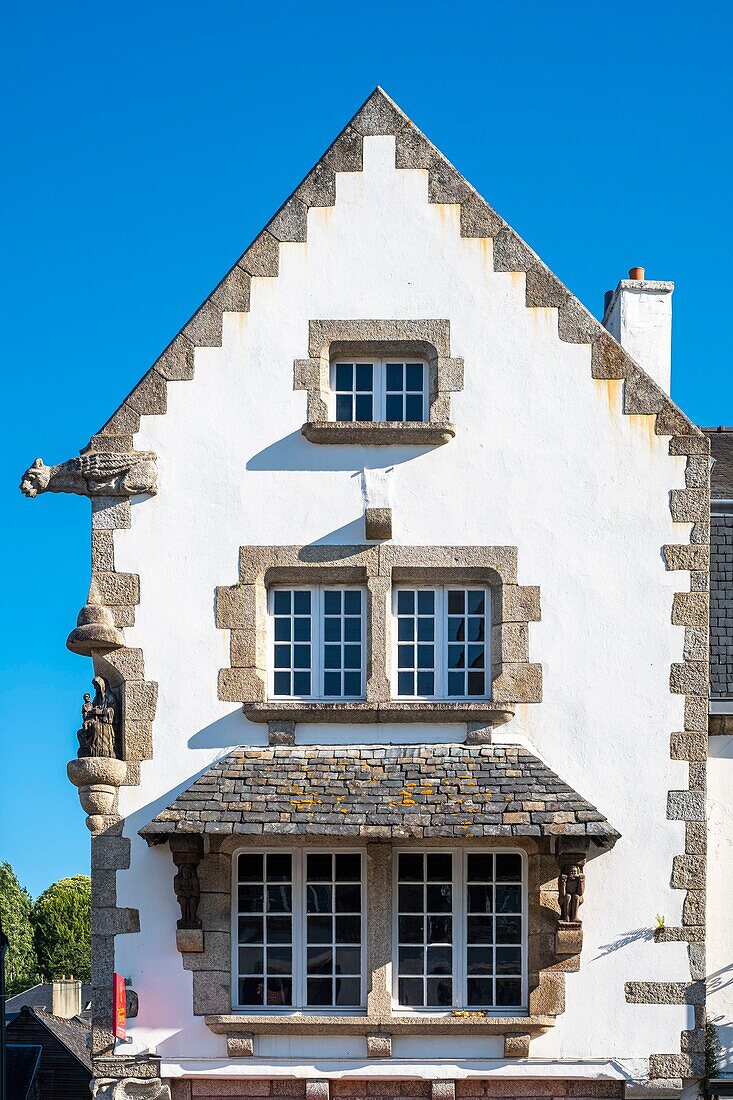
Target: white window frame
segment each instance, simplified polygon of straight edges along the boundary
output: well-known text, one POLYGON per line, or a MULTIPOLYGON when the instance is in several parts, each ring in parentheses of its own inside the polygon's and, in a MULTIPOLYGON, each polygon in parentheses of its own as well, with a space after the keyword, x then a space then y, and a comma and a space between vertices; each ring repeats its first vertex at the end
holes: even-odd
MULTIPOLYGON (((418 423, 427 423, 429 419, 429 374, 427 362, 422 358, 413 356, 380 358, 365 356, 341 356, 331 361, 330 370, 330 395, 331 399, 330 416, 332 420, 336 421, 336 367, 341 364, 371 364, 373 369, 372 382, 373 418, 371 422, 394 423, 386 419, 386 369, 389 364, 419 364, 423 367, 422 408, 422 420, 418 423)), ((367 421, 346 421, 342 423, 370 423, 367 421)), ((395 423, 415 423, 415 421, 396 421, 395 423)))
POLYGON ((316 701, 338 703, 364 700, 366 691, 367 638, 368 590, 366 585, 320 585, 289 583, 280 583, 267 587, 267 659, 268 697, 270 701, 316 701), (358 591, 362 593, 361 634, 360 640, 361 648, 361 689, 359 695, 324 695, 324 649, 325 643, 323 625, 324 614, 323 609, 324 604, 323 593, 329 591, 358 591), (274 695, 275 658, 274 647, 276 643, 274 636, 274 595, 275 591, 311 591, 311 695, 274 695), (317 691, 312 690, 317 684, 317 691))
POLYGON ((366 954, 368 910, 366 849, 357 847, 323 846, 311 846, 303 848, 275 847, 256 848, 244 846, 236 849, 232 858, 231 912, 231 987, 232 1009, 234 1013, 249 1015, 292 1015, 304 1012, 315 1015, 361 1015, 366 1011, 367 966, 366 954), (356 1006, 311 1006, 306 1003, 307 993, 307 854, 357 854, 361 855, 361 938, 360 942, 361 966, 360 1003, 356 1006), (254 855, 289 854, 292 860, 293 906, 291 915, 292 923, 292 956, 293 1004, 288 1006, 266 1005, 243 1005, 239 1003, 238 910, 238 857, 242 854, 254 855))
POLYGON ((436 700, 451 702, 477 702, 489 700, 491 696, 491 625, 492 621, 491 588, 483 583, 472 584, 467 582, 462 584, 397 584, 392 586, 392 626, 391 630, 392 644, 392 699, 405 701, 436 700), (448 681, 447 594, 451 591, 465 591, 469 590, 483 590, 485 594, 485 693, 481 695, 466 695, 460 696, 448 695, 448 681), (434 695, 399 695, 398 666, 399 662, 397 596, 399 591, 431 591, 435 592, 435 660, 434 695))
POLYGON ((413 1015, 418 1014, 449 1015, 456 1010, 485 1012, 493 1016, 522 1016, 528 1014, 528 866, 526 853, 522 849, 510 847, 424 847, 393 847, 392 906, 393 910, 392 931, 392 1007, 395 1014, 413 1015), (404 1006, 399 1004, 398 992, 399 959, 398 908, 399 857, 400 853, 417 854, 452 854, 454 872, 452 898, 453 939, 452 1002, 451 1006, 404 1006), (466 892, 468 854, 520 855, 522 864, 522 873, 521 1000, 521 1006, 500 1006, 472 1005, 467 1003, 467 922, 468 910, 466 892))

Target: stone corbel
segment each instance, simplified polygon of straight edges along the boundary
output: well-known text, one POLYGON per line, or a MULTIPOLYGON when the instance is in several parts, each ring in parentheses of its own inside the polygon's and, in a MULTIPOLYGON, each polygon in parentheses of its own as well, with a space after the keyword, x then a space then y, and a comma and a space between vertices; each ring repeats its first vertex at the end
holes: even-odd
POLYGON ((588 851, 579 845, 573 846, 560 846, 557 856, 559 868, 558 883, 558 895, 559 913, 555 936, 555 953, 559 956, 580 955, 583 939, 582 922, 579 915, 585 892, 585 877, 584 870, 588 851))
POLYGON ((177 949, 183 953, 204 951, 204 934, 201 921, 198 916, 198 908, 200 897, 200 887, 198 875, 198 867, 203 855, 203 841, 200 836, 190 835, 183 835, 178 837, 171 837, 170 842, 172 857, 177 869, 174 879, 174 888, 181 912, 181 916, 177 922, 176 939, 177 949))
POLYGON ((22 476, 20 488, 24 495, 31 498, 46 492, 67 493, 92 497, 117 497, 127 499, 135 495, 144 494, 154 495, 158 490, 157 457, 154 452, 138 451, 116 452, 95 451, 84 453, 58 465, 47 465, 38 457, 22 476))

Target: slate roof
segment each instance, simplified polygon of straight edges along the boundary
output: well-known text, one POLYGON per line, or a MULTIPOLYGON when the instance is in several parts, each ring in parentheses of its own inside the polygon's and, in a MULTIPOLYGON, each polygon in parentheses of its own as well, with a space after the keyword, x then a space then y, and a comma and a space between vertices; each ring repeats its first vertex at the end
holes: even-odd
POLYGON ((92 1069, 91 1053, 88 1045, 91 1033, 89 1020, 78 1017, 67 1019, 55 1016, 42 1009, 38 1008, 31 1010, 36 1019, 63 1044, 70 1053, 91 1073, 92 1069))
MULTIPOLYGON (((6 1015, 18 1012, 24 1007, 41 1008, 50 1014, 52 1007, 52 982, 43 982, 31 987, 6 999, 6 1015)), ((81 990, 82 1015, 86 1012, 86 1007, 91 1001, 91 985, 82 983, 81 990)))
POLYGON ((715 460, 711 473, 711 495, 713 500, 733 500, 733 428, 723 426, 716 428, 703 428, 710 441, 711 447, 711 457, 715 460))
POLYGON ((348 837, 563 836, 590 838, 610 847, 619 836, 602 814, 525 748, 517 745, 448 745, 424 746, 322 746, 247 748, 241 746, 212 766, 139 832, 150 842, 161 842, 172 834, 277 834, 334 835, 348 837))

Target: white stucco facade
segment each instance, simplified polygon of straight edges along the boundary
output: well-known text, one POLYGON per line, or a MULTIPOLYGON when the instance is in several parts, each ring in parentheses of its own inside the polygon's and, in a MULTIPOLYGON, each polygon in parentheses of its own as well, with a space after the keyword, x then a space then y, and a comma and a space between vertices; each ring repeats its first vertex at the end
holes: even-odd
MULTIPOLYGON (((517 546, 520 583, 541 586, 542 621, 530 627, 530 658, 544 667, 543 701, 524 705, 496 737, 525 744, 604 813, 622 836, 612 851, 588 862, 581 970, 566 976, 566 1011, 531 1047, 539 1066, 558 1058, 581 1064, 613 1060, 635 1073, 651 1052, 678 1051, 680 1031, 692 1026, 690 1007, 626 1004, 625 981, 683 981, 687 968, 685 943, 653 943, 656 913, 679 925, 683 894, 669 886, 673 858, 684 849, 684 824, 665 819, 667 791, 686 787, 686 764, 669 760, 669 732, 683 727, 683 698, 669 692, 669 664, 682 659, 683 628, 670 624, 672 594, 686 575, 666 571, 662 545, 688 541, 690 525, 671 522, 669 489, 684 488, 684 457, 669 457, 668 438, 654 434, 654 417, 622 414, 622 382, 592 379, 589 347, 559 341, 556 309, 526 308, 524 274, 494 272, 490 240, 461 237, 458 206, 427 203, 427 171, 396 169, 393 137, 365 137, 363 171, 336 175, 336 206, 309 210, 307 244, 281 244, 279 277, 253 279, 250 313, 224 315, 222 348, 196 348, 194 380, 168 386, 168 414, 144 418, 135 446, 158 454, 161 492, 132 506, 132 529, 115 533, 116 569, 140 574, 141 600, 125 642, 144 651, 147 677, 160 684, 152 760, 141 763, 141 786, 123 789, 120 808, 132 846, 131 867, 117 874, 118 904, 139 909, 141 932, 116 938, 116 969, 132 978, 141 1004, 128 1053, 151 1051, 172 1065, 200 1058, 227 1076, 252 1074, 254 1065, 226 1060, 226 1042, 192 1014, 192 978, 176 949, 172 859, 167 847, 149 848, 137 834, 194 777, 235 745, 264 745, 267 727, 247 721, 238 706, 217 699, 217 672, 228 665, 229 633, 214 626, 213 599, 216 586, 236 583, 239 545, 362 543, 362 471, 387 471, 396 543, 517 546), (306 394, 293 390, 293 361, 307 356, 308 322, 320 318, 448 318, 452 353, 465 359, 465 389, 452 397, 456 439, 440 448, 317 446, 302 439, 306 394)), ((332 726, 299 726, 298 742, 462 740, 466 726, 332 726)), ((363 1039, 263 1040, 256 1061, 364 1059, 363 1039)), ((442 1038, 439 1059, 498 1066, 500 1041, 442 1038)), ((396 1043, 394 1058, 419 1062, 436 1057, 435 1040, 396 1043)))

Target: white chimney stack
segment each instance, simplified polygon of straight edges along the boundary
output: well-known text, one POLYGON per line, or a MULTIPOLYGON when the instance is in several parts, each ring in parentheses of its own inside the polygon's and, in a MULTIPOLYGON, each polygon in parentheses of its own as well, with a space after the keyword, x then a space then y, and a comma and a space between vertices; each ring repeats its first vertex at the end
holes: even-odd
POLYGON ((51 1013, 55 1016, 66 1019, 71 1019, 81 1013, 81 982, 70 978, 60 978, 52 981, 52 998, 51 1013))
POLYGON ((673 282, 646 280, 644 268, 630 268, 628 280, 621 280, 615 291, 607 293, 603 320, 603 324, 645 372, 657 382, 666 393, 670 394, 671 380, 671 339, 673 282))

